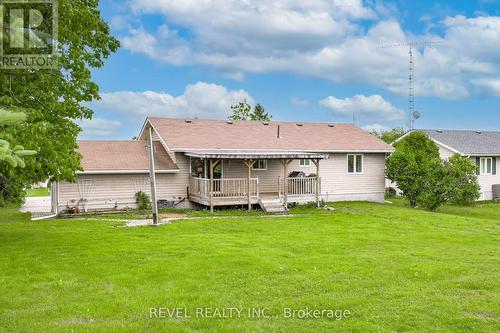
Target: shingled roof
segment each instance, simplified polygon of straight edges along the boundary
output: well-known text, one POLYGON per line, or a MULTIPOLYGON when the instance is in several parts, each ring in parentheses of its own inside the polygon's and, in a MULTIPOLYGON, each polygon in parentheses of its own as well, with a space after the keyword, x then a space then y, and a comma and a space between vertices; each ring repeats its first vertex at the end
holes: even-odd
POLYGON ((500 156, 500 131, 485 131, 463 130, 446 130, 424 129, 417 130, 424 132, 431 138, 465 155, 477 156, 482 155, 500 156))
POLYGON ((392 152, 394 148, 361 129, 351 124, 303 123, 274 121, 270 122, 249 121, 203 120, 197 119, 189 120, 169 118, 148 118, 150 122, 170 150, 178 151, 209 150, 238 150, 314 152, 392 152))
MULTIPOLYGON (((149 161, 145 141, 136 141, 128 140, 126 141, 78 141, 78 151, 82 156, 81 164, 85 172, 98 172, 115 171, 146 172, 149 170, 149 161)), ((158 172, 165 171, 174 171, 179 169, 169 156, 159 141, 153 143, 155 150, 155 168, 158 172)))

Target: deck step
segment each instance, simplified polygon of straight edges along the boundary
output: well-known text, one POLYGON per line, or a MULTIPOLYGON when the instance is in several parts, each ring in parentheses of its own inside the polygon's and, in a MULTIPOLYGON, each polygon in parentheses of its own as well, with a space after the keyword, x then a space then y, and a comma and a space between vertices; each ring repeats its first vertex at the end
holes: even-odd
POLYGON ((265 213, 270 214, 285 214, 289 213, 287 208, 282 201, 278 199, 274 199, 264 200, 260 199, 259 202, 260 207, 262 208, 265 213))

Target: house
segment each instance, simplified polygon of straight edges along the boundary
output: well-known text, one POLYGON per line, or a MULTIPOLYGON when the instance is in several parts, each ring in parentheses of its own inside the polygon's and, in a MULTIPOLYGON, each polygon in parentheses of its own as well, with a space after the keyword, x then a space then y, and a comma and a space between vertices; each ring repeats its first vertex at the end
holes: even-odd
POLYGON ((446 159, 452 156, 456 153, 470 158, 477 164, 478 168, 477 174, 479 183, 481 187, 480 192, 481 196, 479 200, 491 200, 500 198, 500 174, 497 173, 500 167, 500 131, 451 130, 419 129, 417 130, 425 133, 435 142, 438 147, 441 158, 446 159))
POLYGON ((142 191, 150 195, 149 166, 147 143, 150 132, 153 144, 157 199, 160 206, 189 208, 242 205, 250 206, 267 201, 278 201, 282 204, 327 201, 342 201, 351 200, 383 202, 385 189, 385 157, 394 148, 352 124, 240 121, 158 118, 147 118, 136 140, 124 141, 78 141, 84 171, 78 173, 76 183, 60 182, 53 185, 53 206, 59 212, 68 209, 84 210, 135 207, 135 192, 142 191))

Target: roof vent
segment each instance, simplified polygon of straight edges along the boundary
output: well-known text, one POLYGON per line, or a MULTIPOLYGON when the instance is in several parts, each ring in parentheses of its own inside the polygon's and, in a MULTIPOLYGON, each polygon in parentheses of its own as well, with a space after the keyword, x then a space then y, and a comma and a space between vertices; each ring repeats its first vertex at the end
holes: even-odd
POLYGON ((328 126, 330 127, 334 127, 335 125, 331 123, 329 123, 328 126))
POLYGON ((303 126, 303 123, 298 123, 295 125, 299 126, 303 126))
POLYGON ((231 120, 227 120, 227 124, 233 124, 233 121, 231 120))
POLYGON ((192 123, 192 120, 187 119, 186 118, 185 123, 192 123))
POLYGON ((479 134, 483 134, 482 133, 481 131, 475 131, 475 133, 479 134))

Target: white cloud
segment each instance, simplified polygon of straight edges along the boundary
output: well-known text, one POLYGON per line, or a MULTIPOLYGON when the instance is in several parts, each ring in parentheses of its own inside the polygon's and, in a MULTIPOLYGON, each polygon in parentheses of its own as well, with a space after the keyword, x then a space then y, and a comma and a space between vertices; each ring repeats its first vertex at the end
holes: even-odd
POLYGON ((290 102, 295 105, 300 106, 305 106, 309 104, 309 101, 306 99, 301 99, 303 98, 293 96, 293 97, 290 98, 290 102))
POLYGON ((493 94, 493 95, 500 96, 500 79, 475 79, 477 80, 472 80, 472 83, 476 86, 486 90, 493 94))
MULTIPOLYGON (((140 26, 121 39, 124 47, 133 52, 144 54, 160 62, 177 65, 199 64, 213 66, 225 73, 238 73, 235 77, 241 77, 245 73, 289 72, 328 79, 338 82, 361 83, 381 86, 389 91, 403 95, 408 92, 408 49, 404 47, 388 48, 378 48, 380 42, 390 44, 407 41, 439 41, 443 43, 430 47, 424 47, 414 50, 416 73, 416 94, 451 99, 465 98, 473 92, 471 81, 481 79, 488 80, 500 77, 500 17, 484 16, 469 18, 462 16, 449 17, 441 22, 434 22, 442 28, 440 35, 429 33, 418 35, 405 32, 394 18, 394 10, 378 2, 365 2, 358 0, 331 1, 325 0, 298 1, 294 0, 248 0, 244 1, 234 0, 179 1, 171 0, 134 0, 130 3, 134 13, 139 16, 153 13, 163 15, 166 22, 154 31, 148 31, 140 26), (185 28, 189 33, 187 38, 168 26, 185 28), (368 30, 360 24, 360 20, 371 20, 368 30)), ((479 84, 475 87, 491 94, 489 86, 479 84)))
POLYGON ((245 80, 245 75, 243 72, 239 71, 233 71, 231 72, 225 72, 221 74, 224 77, 232 80, 239 81, 241 82, 245 80))
POLYGON ((379 95, 363 96, 365 95, 355 95, 355 96, 342 99, 337 98, 333 96, 329 96, 318 103, 328 108, 335 114, 347 116, 351 116, 355 114, 356 119, 378 119, 386 121, 401 120, 404 116, 404 112, 396 107, 379 95))
POLYGON ((148 116, 184 117, 189 118, 193 117, 208 118, 226 118, 230 113, 230 106, 245 99, 251 104, 255 101, 245 90, 229 90, 225 87, 220 85, 202 82, 187 85, 182 95, 176 96, 163 92, 147 91, 142 92, 122 91, 101 94, 102 100, 96 102, 96 106, 113 112, 117 112, 140 119, 148 116))
POLYGON ((90 120, 88 119, 82 119, 76 123, 82 128, 82 132, 80 136, 84 137, 95 136, 105 137, 112 135, 114 131, 122 126, 121 122, 114 120, 108 120, 100 118, 94 118, 90 120))
POLYGON ((370 124, 361 127, 362 129, 368 132, 374 132, 381 133, 390 130, 390 128, 386 126, 378 124, 370 124))

